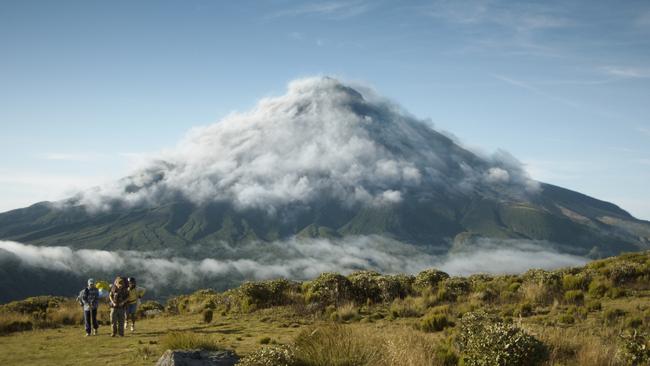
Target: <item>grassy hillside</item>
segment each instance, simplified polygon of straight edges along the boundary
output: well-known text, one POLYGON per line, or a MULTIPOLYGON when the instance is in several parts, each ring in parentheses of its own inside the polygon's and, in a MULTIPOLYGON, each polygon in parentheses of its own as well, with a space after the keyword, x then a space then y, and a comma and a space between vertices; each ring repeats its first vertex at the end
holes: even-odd
MULTIPOLYGON (((0 365, 21 364, 80 364, 100 360, 115 364, 151 365, 168 348, 199 347, 209 349, 230 349, 243 356, 242 365, 599 365, 647 365, 650 361, 650 251, 594 261, 581 268, 567 268, 554 271, 532 270, 520 275, 453 277, 433 269, 415 275, 385 275, 363 271, 344 276, 329 272, 304 283, 281 280, 247 283, 235 289, 220 293, 208 289, 170 299, 165 306, 151 302, 141 307, 142 318, 135 333, 122 338, 109 338, 108 327, 102 326, 98 337, 83 337, 80 309, 71 299, 48 297, 32 298, 0 306, 0 365)), ((107 308, 104 304, 100 317, 105 324, 108 319, 107 308)))

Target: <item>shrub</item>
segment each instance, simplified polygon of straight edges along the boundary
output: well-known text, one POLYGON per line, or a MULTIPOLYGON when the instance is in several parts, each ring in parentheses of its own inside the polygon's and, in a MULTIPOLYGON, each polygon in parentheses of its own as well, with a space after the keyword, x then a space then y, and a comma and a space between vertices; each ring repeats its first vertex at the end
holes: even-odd
POLYGON ((270 346, 261 348, 249 354, 245 357, 241 359, 237 365, 246 366, 292 366, 297 364, 297 362, 294 349, 289 346, 281 345, 283 346, 270 346))
POLYGON ((626 320, 625 325, 628 328, 638 328, 643 324, 643 320, 639 317, 633 317, 626 320))
POLYGON ((187 332, 182 332, 172 331, 163 336, 161 340, 161 346, 165 349, 169 349, 173 350, 180 349, 198 349, 214 351, 224 349, 212 338, 202 334, 187 332))
POLYGON ((580 290, 569 290, 564 294, 564 298, 567 303, 580 305, 578 304, 583 304, 584 300, 584 295, 582 291, 580 290))
POLYGON ((445 280, 440 283, 438 292, 437 297, 439 301, 448 301, 452 302, 457 300, 458 297, 468 293, 470 290, 470 283, 467 279, 459 277, 453 277, 445 280))
POLYGON ((548 353, 546 347, 538 340, 515 326, 506 324, 493 317, 489 317, 484 311, 466 313, 461 320, 459 333, 456 339, 463 354, 464 365, 471 366, 506 365, 520 366, 529 365, 538 365, 546 359, 548 353))
POLYGON ((380 282, 383 276, 377 272, 371 271, 356 271, 347 276, 347 277, 351 284, 352 296, 355 301, 360 304, 369 301, 376 303, 383 300, 382 289, 380 286, 380 282))
POLYGON ((213 316, 213 310, 211 309, 205 309, 202 314, 203 320, 204 323, 208 324, 212 322, 213 316))
POLYGON ((617 353, 617 359, 621 361, 624 365, 639 366, 650 364, 650 347, 648 347, 648 339, 647 335, 636 331, 632 332, 634 333, 621 335, 621 346, 617 353))
POLYGON ((588 292, 589 296, 596 298, 598 298, 603 297, 608 290, 609 290, 610 286, 608 283, 601 280, 599 280, 591 282, 588 288, 588 292))
POLYGON ((441 331, 447 327, 454 324, 448 320, 446 315, 442 314, 433 314, 429 314, 421 319, 419 325, 419 329, 425 332, 436 332, 441 331))
POLYGON ((574 275, 572 274, 567 274, 563 276, 562 281, 562 286, 565 291, 572 290, 587 290, 590 283, 591 279, 589 275, 585 273, 579 273, 574 275))
POLYGON ((315 302, 323 306, 330 305, 338 305, 341 303, 352 300, 352 283, 345 277, 336 273, 322 273, 319 277, 305 284, 307 291, 306 297, 307 301, 314 303, 315 302))
POLYGON ((391 314, 395 317, 420 317, 422 314, 422 309, 418 308, 415 302, 415 298, 411 297, 408 297, 404 299, 395 299, 390 307, 391 314))
POLYGON ((233 294, 239 301, 241 310, 247 312, 269 307, 283 305, 290 303, 288 292, 292 290, 297 290, 299 284, 282 279, 277 279, 277 280, 246 282, 239 287, 233 294))
POLYGON ((569 314, 562 314, 558 317, 558 321, 561 323, 566 324, 573 324, 575 323, 575 319, 573 315, 569 314))
POLYGON ((642 267, 638 264, 633 262, 625 261, 619 261, 616 265, 610 268, 609 272, 608 277, 613 283, 618 285, 630 282, 634 280, 639 276, 643 274, 642 267))
POLYGON ((382 300, 385 302, 389 302, 397 298, 402 298, 414 294, 413 285, 415 278, 414 276, 399 274, 391 275, 382 276, 379 282, 379 285, 382 292, 382 300))
POLYGON ((533 313, 533 306, 529 303, 522 303, 514 310, 513 315, 516 316, 527 317, 532 315, 533 313))
POLYGON ((561 286, 562 277, 559 272, 554 271, 550 271, 538 269, 531 269, 524 273, 522 276, 524 283, 535 283, 543 285, 554 291, 559 290, 561 286))
POLYGON ((589 311, 599 311, 602 309, 602 305, 600 301, 595 300, 591 300, 587 302, 586 307, 588 310, 589 311))
POLYGON ((572 305, 567 310, 567 314, 569 314, 575 317, 576 318, 582 319, 586 319, 586 318, 588 314, 588 310, 582 306, 578 306, 572 305))
POLYGON ((0 314, 0 335, 2 335, 21 331, 32 330, 34 326, 32 317, 26 315, 14 313, 2 312, 0 314))
POLYGON ((520 287, 520 291, 526 301, 535 304, 542 305, 546 305, 552 303, 555 298, 555 292, 552 287, 549 286, 542 283, 534 282, 526 282, 520 287))
POLYGON ((610 324, 614 322, 619 318, 625 315, 626 313, 624 310, 616 308, 611 308, 606 310, 603 314, 604 320, 605 318, 606 323, 610 323, 610 324))
POLYGON ((428 269, 421 272, 416 275, 415 280, 413 284, 415 288, 421 291, 427 289, 435 289, 439 283, 451 277, 447 273, 434 269, 428 269))
POLYGON ((259 340, 259 344, 266 345, 270 343, 271 343, 271 338, 269 337, 264 337, 259 340))
POLYGON ((626 291, 623 289, 616 287, 611 287, 607 292, 607 296, 612 299, 616 299, 622 297, 626 295, 626 291))

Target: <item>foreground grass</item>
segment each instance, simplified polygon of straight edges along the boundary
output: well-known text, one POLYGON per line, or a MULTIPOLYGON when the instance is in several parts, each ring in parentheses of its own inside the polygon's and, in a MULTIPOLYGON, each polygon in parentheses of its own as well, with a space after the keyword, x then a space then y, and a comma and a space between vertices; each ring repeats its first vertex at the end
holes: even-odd
POLYGON ((141 320, 137 324, 137 331, 132 334, 127 331, 124 337, 111 338, 109 326, 101 326, 97 337, 84 337, 85 331, 82 326, 65 326, 55 329, 48 329, 20 332, 0 337, 0 365, 68 365, 95 364, 99 360, 103 363, 114 365, 152 365, 167 348, 165 344, 172 332, 188 332, 200 335, 205 339, 243 355, 259 348, 261 338, 268 337, 274 342, 289 343, 303 327, 311 323, 292 319, 279 311, 273 313, 266 312, 225 317, 216 316, 212 324, 204 324, 200 315, 162 316, 158 318, 141 320))
MULTIPOLYGON (((423 271, 416 276, 386 275, 363 271, 344 276, 329 272, 303 284, 282 280, 247 283, 238 288, 221 293, 205 289, 169 300, 165 314, 138 322, 138 332, 122 338, 110 338, 108 327, 101 327, 100 336, 86 338, 79 323, 81 312, 77 304, 62 298, 33 298, 0 306, 0 361, 0 365, 27 364, 33 365, 66 364, 74 365, 101 360, 116 365, 151 365, 168 348, 230 349, 246 357, 244 366, 266 366, 280 364, 299 366, 322 365, 401 365, 418 366, 487 365, 507 358, 506 365, 644 365, 650 362, 650 252, 623 255, 591 263, 584 267, 549 271, 531 270, 521 275, 453 277, 436 270, 423 271), (269 363, 270 358, 284 361, 269 363)), ((107 322, 106 307, 100 313, 100 320, 107 322)))

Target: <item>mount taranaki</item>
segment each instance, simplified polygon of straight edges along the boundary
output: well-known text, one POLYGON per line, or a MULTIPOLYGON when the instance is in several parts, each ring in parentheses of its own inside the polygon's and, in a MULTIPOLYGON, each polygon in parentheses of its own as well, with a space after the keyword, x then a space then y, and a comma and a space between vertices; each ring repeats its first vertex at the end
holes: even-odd
POLYGON ((650 222, 639 220, 615 205, 564 188, 531 180, 517 159, 502 151, 484 157, 465 149, 452 138, 433 129, 428 122, 417 119, 367 88, 349 85, 330 78, 311 78, 293 81, 284 96, 263 99, 249 112, 232 114, 215 124, 191 130, 175 148, 160 153, 130 175, 116 182, 84 191, 66 200, 54 203, 44 202, 0 214, 0 239, 42 246, 66 246, 77 249, 133 250, 146 251, 167 250, 189 256, 191 246, 208 247, 220 242, 233 246, 246 242, 264 243, 294 237, 345 237, 351 235, 379 235, 429 249, 434 254, 471 248, 476 238, 536 240, 564 253, 597 257, 650 248, 650 222))

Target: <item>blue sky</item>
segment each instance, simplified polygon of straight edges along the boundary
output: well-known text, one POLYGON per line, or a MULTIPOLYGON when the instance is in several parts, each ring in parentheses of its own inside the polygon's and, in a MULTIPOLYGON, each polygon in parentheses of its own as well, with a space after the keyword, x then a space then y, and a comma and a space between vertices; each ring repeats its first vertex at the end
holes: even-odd
POLYGON ((3 1, 0 8, 0 212, 44 200, 61 199, 74 190, 124 176, 143 154, 173 147, 189 128, 214 122, 232 111, 249 109, 260 97, 283 94, 289 80, 310 75, 328 75, 368 83, 418 117, 430 119, 436 128, 455 134, 466 146, 489 152, 502 147, 524 162, 533 178, 573 189, 618 204, 639 218, 650 218, 650 1, 404 1, 349 1, 301 2, 297 1, 227 2, 200 0, 168 1, 3 1))

